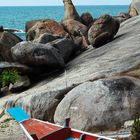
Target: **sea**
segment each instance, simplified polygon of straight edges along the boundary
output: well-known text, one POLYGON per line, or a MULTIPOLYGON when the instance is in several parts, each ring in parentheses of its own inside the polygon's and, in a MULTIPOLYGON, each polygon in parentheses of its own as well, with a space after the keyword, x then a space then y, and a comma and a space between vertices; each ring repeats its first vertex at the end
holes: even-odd
MULTIPOLYGON (((29 6, 25 7, 0 7, 0 27, 1 25, 5 28, 19 29, 24 31, 25 29, 25 23, 28 21, 35 19, 52 19, 56 21, 60 21, 63 18, 64 14, 64 7, 62 6, 29 6)), ((93 18, 97 18, 104 14, 108 14, 114 16, 118 15, 121 12, 128 12, 128 5, 104 5, 100 6, 76 6, 76 8, 80 16, 83 12, 89 12, 92 14, 93 18)), ((25 35, 21 34, 19 36, 23 37, 25 35)))

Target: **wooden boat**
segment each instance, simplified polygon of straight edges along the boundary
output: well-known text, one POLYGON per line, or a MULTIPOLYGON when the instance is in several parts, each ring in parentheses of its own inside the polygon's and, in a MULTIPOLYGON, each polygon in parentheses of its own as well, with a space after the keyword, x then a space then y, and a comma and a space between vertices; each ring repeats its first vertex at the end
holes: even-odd
POLYGON ((39 120, 35 119, 31 119, 20 107, 15 107, 7 110, 8 113, 19 123, 21 127, 24 131, 27 136, 28 136, 29 140, 113 140, 113 139, 102 136, 81 131, 75 129, 71 129, 69 126, 69 123, 70 119, 66 119, 65 124, 63 127, 58 125, 47 122, 46 122, 39 120))

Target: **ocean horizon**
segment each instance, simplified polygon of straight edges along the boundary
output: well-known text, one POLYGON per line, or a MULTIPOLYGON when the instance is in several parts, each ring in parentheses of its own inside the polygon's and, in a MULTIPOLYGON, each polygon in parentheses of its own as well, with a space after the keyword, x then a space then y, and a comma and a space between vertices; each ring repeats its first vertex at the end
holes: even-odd
MULTIPOLYGON (((11 28, 24 30, 25 28, 25 23, 28 21, 38 19, 52 19, 58 22, 63 18, 64 14, 64 7, 62 6, 0 6, 0 25, 4 26, 4 28, 11 28)), ((93 5, 87 6, 89 5, 84 6, 83 5, 79 6, 76 6, 76 8, 80 16, 83 12, 89 12, 94 17, 92 18, 97 18, 102 15, 107 14, 114 16, 116 16, 121 12, 128 12, 128 5, 93 5)))

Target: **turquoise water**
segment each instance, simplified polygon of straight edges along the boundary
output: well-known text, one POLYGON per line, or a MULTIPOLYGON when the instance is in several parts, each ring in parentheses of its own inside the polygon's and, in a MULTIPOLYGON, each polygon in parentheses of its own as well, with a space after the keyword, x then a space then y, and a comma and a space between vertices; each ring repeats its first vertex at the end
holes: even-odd
MULTIPOLYGON (((0 7, 0 25, 2 25, 6 28, 15 28, 24 30, 25 22, 33 19, 40 19, 49 18, 53 19, 57 21, 60 21, 63 17, 63 6, 46 6, 42 7, 0 7)), ((77 10, 81 15, 83 12, 87 12, 87 11, 91 13, 93 17, 97 18, 98 17, 101 15, 105 14, 109 14, 114 16, 119 14, 121 12, 127 12, 128 10, 128 6, 76 6, 77 10)))

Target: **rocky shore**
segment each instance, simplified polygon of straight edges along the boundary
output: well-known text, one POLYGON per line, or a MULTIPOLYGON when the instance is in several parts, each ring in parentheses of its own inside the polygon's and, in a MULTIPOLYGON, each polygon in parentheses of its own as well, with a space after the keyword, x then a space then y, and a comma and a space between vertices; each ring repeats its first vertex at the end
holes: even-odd
MULTIPOLYGON (((7 70, 17 70, 20 76, 19 80, 6 87, 1 87, 1 92, 0 105, 6 108, 18 105, 24 109, 31 117, 56 123, 63 125, 64 120, 67 116, 71 118, 70 127, 91 132, 98 132, 102 130, 107 131, 117 130, 121 128, 125 121, 131 120, 140 116, 139 108, 140 106, 140 48, 140 0, 133 0, 128 13, 120 13, 120 15, 115 17, 108 15, 104 15, 94 20, 90 13, 84 13, 80 16, 76 10, 71 0, 64 0, 64 18, 59 23, 50 19, 36 20, 27 22, 25 26, 26 36, 26 41, 24 41, 11 32, 0 30, 0 72, 7 70)), ((10 123, 14 123, 14 127, 20 128, 16 123, 12 120, 2 124, 10 126, 10 123)), ((4 139, 8 139, 9 135, 6 137, 4 132, 0 131, 0 136, 3 135, 4 139)), ((12 125, 10 129, 6 129, 6 134, 13 129, 12 125)), ((14 131, 12 131, 13 136, 14 138, 14 131)), ((2 117, 0 117, 1 122, 2 117)))

